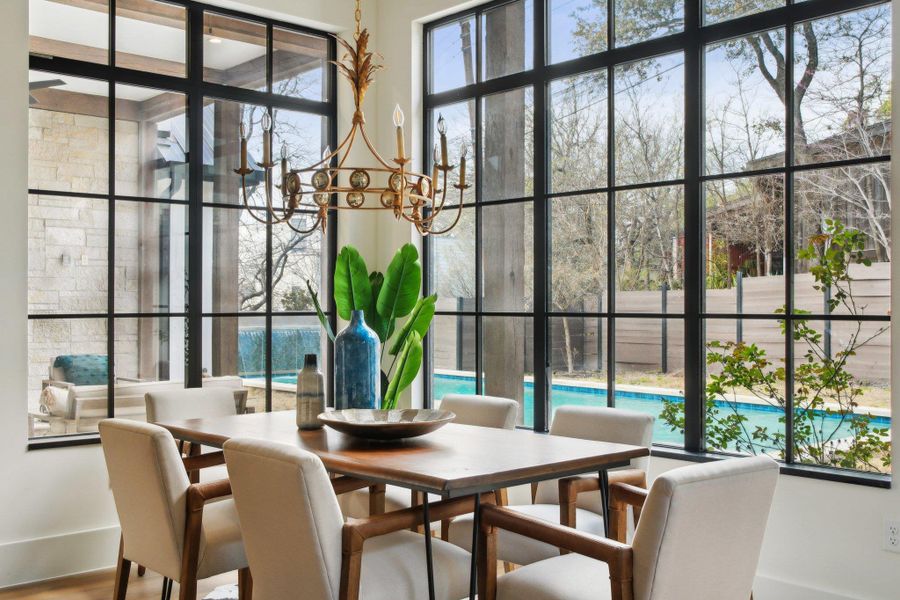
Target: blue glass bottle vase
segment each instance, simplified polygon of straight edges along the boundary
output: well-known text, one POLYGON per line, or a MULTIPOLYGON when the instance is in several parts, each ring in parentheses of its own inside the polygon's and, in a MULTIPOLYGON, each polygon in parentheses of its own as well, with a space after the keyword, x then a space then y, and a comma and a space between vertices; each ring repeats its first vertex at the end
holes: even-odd
POLYGON ((353 408, 362 409, 380 409, 380 369, 378 352, 379 340, 377 334, 366 325, 363 310, 353 310, 349 325, 336 336, 334 344, 335 354, 335 386, 334 407, 338 410, 353 408))

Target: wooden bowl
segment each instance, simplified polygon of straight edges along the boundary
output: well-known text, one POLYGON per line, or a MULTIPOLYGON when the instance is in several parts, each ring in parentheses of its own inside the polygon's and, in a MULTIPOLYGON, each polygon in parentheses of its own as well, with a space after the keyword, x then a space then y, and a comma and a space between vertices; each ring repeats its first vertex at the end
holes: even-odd
POLYGON ((420 436, 431 432, 454 420, 456 415, 449 411, 434 409, 398 409, 392 410, 346 409, 345 410, 327 411, 318 415, 318 419, 324 424, 340 432, 356 437, 374 440, 396 440, 420 436))

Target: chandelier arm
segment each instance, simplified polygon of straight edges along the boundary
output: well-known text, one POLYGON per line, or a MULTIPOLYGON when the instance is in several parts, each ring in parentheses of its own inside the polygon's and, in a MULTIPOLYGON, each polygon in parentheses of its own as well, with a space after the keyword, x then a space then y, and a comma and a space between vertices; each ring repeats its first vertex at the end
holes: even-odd
POLYGON ((296 227, 289 221, 285 223, 290 229, 297 233, 301 235, 308 235, 314 232, 320 226, 322 219, 321 214, 318 214, 315 222, 309 230, 303 230, 296 227))
POLYGON ((271 218, 273 224, 279 224, 288 223, 294 212, 294 208, 282 208, 281 212, 283 216, 279 217, 272 201, 271 182, 272 167, 264 167, 266 187, 265 185, 266 208, 268 213, 271 218))
POLYGON ((349 153, 352 148, 357 133, 361 128, 357 122, 354 122, 351 130, 341 145, 341 147, 348 143, 345 154, 339 160, 337 166, 338 169, 342 168, 349 156, 349 153))
POLYGON ((366 145, 374 157, 378 160, 381 165, 390 170, 396 170, 397 167, 388 163, 377 151, 373 146, 370 140, 364 127, 360 127, 360 131, 362 135, 364 141, 366 145))
POLYGON ((462 206, 462 202, 460 202, 457 207, 457 213, 452 223, 445 228, 441 230, 435 231, 429 227, 427 234, 436 235, 441 235, 448 232, 454 228, 458 223, 461 217, 462 206))
POLYGON ((268 219, 262 219, 257 216, 254 209, 250 207, 246 188, 246 184, 245 180, 246 178, 245 174, 241 174, 241 188, 243 197, 243 201, 244 207, 249 215, 254 219, 260 223, 264 224, 268 224, 268 219))

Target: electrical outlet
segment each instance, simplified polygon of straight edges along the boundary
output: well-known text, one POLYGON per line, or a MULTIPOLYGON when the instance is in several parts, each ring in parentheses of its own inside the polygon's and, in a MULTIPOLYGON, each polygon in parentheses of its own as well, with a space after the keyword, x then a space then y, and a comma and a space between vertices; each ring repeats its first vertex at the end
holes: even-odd
POLYGON ((884 521, 883 544, 883 549, 891 552, 900 553, 900 520, 886 520, 884 521))

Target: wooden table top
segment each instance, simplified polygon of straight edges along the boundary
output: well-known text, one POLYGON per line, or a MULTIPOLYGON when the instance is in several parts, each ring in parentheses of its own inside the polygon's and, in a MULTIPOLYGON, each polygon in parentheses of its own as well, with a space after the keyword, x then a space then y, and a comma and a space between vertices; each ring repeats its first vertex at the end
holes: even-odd
POLYGON ((520 484, 581 474, 628 465, 631 459, 649 455, 650 448, 541 434, 525 430, 504 430, 451 423, 425 436, 396 442, 375 442, 354 438, 325 427, 319 430, 301 431, 296 427, 294 410, 159 423, 177 438, 214 447, 221 447, 231 437, 249 437, 290 444, 318 455, 328 470, 337 473, 449 497, 455 497, 493 490, 520 484))

